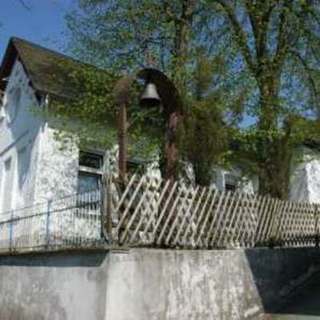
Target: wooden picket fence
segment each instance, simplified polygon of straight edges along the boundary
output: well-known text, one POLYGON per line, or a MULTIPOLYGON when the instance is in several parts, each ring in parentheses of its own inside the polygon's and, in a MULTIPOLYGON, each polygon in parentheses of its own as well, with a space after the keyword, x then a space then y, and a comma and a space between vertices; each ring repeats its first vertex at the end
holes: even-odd
POLYGON ((170 182, 154 177, 133 175, 126 185, 122 187, 114 178, 109 186, 110 194, 109 212, 113 223, 109 225, 113 243, 122 246, 146 246, 166 248, 197 248, 201 249, 220 248, 240 248, 266 246, 283 246, 287 247, 304 246, 318 246, 320 205, 285 201, 268 197, 238 192, 222 191, 207 187, 188 185, 181 181, 170 182))

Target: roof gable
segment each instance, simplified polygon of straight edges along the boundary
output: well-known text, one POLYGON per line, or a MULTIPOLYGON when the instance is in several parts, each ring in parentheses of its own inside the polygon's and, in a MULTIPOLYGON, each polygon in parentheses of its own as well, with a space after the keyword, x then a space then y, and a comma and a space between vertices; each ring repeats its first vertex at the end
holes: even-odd
POLYGON ((80 62, 62 54, 45 48, 25 40, 24 40, 15 37, 10 39, 6 52, 4 56, 0 70, 0 88, 4 91, 6 84, 5 79, 9 76, 14 63, 16 59, 20 60, 30 81, 31 85, 38 95, 45 94, 49 94, 56 97, 63 98, 69 98, 78 95, 76 81, 74 75, 75 72, 83 68, 94 68, 93 66, 80 62))

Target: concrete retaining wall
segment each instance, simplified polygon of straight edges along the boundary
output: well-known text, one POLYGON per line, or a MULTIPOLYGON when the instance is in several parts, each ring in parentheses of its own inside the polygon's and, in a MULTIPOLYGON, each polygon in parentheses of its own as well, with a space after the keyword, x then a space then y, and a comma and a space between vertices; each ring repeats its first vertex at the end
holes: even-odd
POLYGON ((125 252, 104 252, 58 253, 48 255, 0 257, 0 319, 13 320, 90 320, 144 320, 226 319, 263 319, 263 310, 271 311, 288 293, 318 270, 320 253, 315 249, 288 249, 270 250, 266 249, 254 250, 188 251, 136 249, 125 252))

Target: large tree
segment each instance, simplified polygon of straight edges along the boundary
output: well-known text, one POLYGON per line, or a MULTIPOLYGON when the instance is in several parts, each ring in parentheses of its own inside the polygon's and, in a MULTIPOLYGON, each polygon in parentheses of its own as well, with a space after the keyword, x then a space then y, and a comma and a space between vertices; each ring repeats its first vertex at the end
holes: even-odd
MULTIPOLYGON (((320 12, 319 1, 272 0, 260 1, 239 1, 217 0, 207 2, 214 12, 220 11, 230 34, 232 38, 232 44, 237 48, 240 58, 239 66, 253 79, 256 95, 256 99, 251 110, 256 119, 254 130, 250 132, 251 144, 250 153, 257 165, 261 193, 268 193, 282 198, 286 197, 288 190, 289 163, 292 157, 292 149, 295 143, 313 136, 319 134, 318 130, 305 131, 305 135, 297 132, 302 123, 301 119, 315 119, 319 110, 318 81, 319 53, 320 39, 319 35, 320 12)), ((309 127, 317 127, 317 121, 308 121, 309 127)))
MULTIPOLYGON (((185 114, 183 118, 185 126, 188 130, 179 130, 186 135, 180 139, 181 157, 191 162, 195 169, 197 178, 200 173, 204 178, 205 174, 201 166, 207 168, 219 159, 225 148, 225 130, 221 126, 222 114, 221 101, 233 101, 236 95, 228 97, 217 82, 219 76, 225 75, 225 70, 221 70, 221 58, 207 58, 206 49, 203 45, 201 31, 204 27, 203 22, 195 19, 199 11, 203 12, 205 8, 199 1, 187 0, 173 2, 140 0, 135 2, 129 1, 79 1, 79 9, 69 14, 67 19, 71 32, 70 48, 74 54, 88 62, 110 69, 117 73, 122 70, 130 73, 145 66, 155 67, 165 72, 174 82, 183 100, 185 114), (188 148, 188 143, 193 145, 191 131, 200 134, 199 130, 195 131, 196 126, 191 117, 201 119, 202 134, 208 135, 204 138, 207 142, 201 153, 194 149, 188 148), (195 36, 194 28, 199 31, 199 35, 195 36), (214 101, 213 96, 219 97, 219 101, 214 101), (209 131, 219 127, 223 130, 209 131), (207 152, 206 163, 202 162, 207 152), (215 143, 214 137, 221 143, 215 143), (220 115, 213 118, 209 115, 220 115), (221 140, 217 137, 221 133, 221 140), (203 71, 206 67, 211 69, 203 71)), ((153 116, 140 109, 130 106, 129 111, 129 121, 141 124, 147 118, 153 116)), ((156 116, 152 126, 157 122, 159 130, 156 135, 164 136, 163 131, 164 122, 159 120, 159 114, 152 112, 156 116)), ((164 142, 158 138, 158 150, 164 142)), ((229 109, 233 109, 233 104, 229 103, 229 109)), ((198 182, 205 180, 199 176, 198 182)))
MULTIPOLYGON (((305 140, 319 136, 317 117, 319 113, 318 102, 320 23, 319 0, 206 0, 202 1, 184 0, 175 1, 153 0, 115 0, 111 1, 97 0, 79 0, 79 7, 68 16, 68 23, 71 33, 70 49, 81 58, 101 66, 131 71, 147 64, 155 66, 166 72, 173 80, 182 94, 187 114, 191 114, 194 120, 200 115, 194 110, 199 110, 208 116, 199 118, 209 121, 201 126, 188 122, 189 128, 217 128, 210 120, 210 116, 219 118, 222 113, 223 124, 236 126, 234 111, 243 112, 245 121, 234 132, 235 155, 238 161, 245 159, 251 163, 250 167, 259 176, 260 192, 283 198, 287 197, 290 165, 294 147, 305 140), (208 94, 197 96, 195 72, 198 66, 199 53, 208 61, 222 56, 226 69, 221 77, 209 72, 209 79, 208 94), (217 106, 212 98, 218 89, 221 93, 215 101, 219 101, 219 114, 213 111, 217 106), (250 116, 252 122, 251 126, 246 125, 250 116)), ((215 130, 216 140, 221 139, 218 135, 221 130, 215 130)), ((198 134, 205 136, 208 132, 198 130, 198 134)), ((206 67, 214 70, 209 63, 206 67)), ((189 149, 191 153, 193 145, 189 149)))

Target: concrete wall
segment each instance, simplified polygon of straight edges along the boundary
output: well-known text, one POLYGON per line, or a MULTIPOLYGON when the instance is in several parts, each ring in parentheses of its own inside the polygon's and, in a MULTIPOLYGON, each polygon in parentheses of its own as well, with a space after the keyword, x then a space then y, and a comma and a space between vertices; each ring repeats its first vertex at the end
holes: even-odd
POLYGON ((0 257, 0 319, 21 320, 37 319, 42 320, 148 320, 223 319, 227 320, 238 319, 262 319, 264 309, 271 311, 289 293, 319 269, 319 250, 302 248, 274 250, 263 249, 257 250, 186 251, 170 250, 137 249, 126 252, 59 253, 48 255, 5 257, 0 257))
POLYGON ((7 320, 72 320, 100 320, 104 319, 105 310, 107 269, 108 271, 106 253, 70 254, 58 254, 33 256, 5 257, 0 257, 0 319, 7 320))

